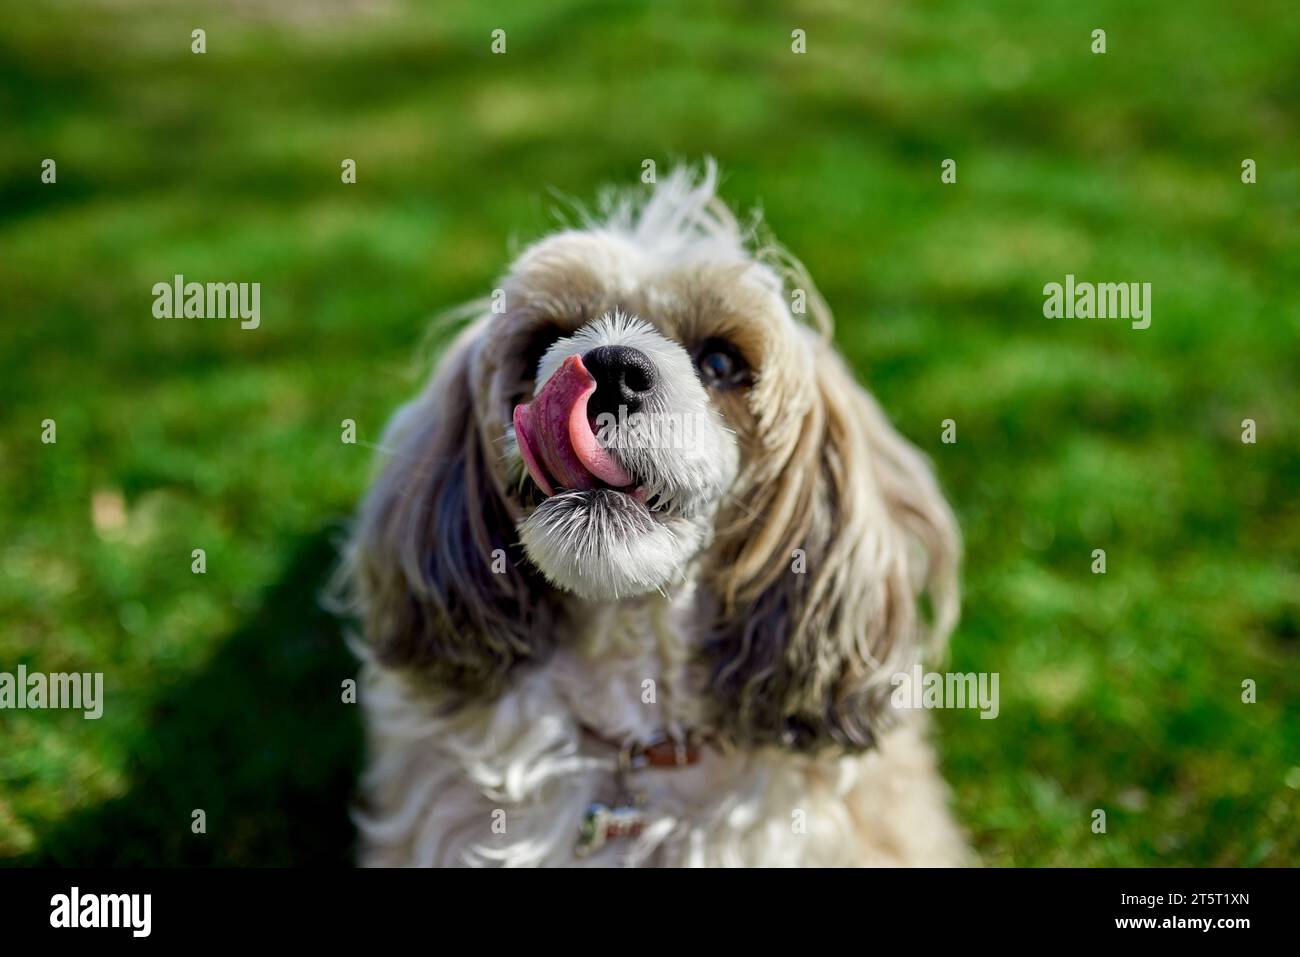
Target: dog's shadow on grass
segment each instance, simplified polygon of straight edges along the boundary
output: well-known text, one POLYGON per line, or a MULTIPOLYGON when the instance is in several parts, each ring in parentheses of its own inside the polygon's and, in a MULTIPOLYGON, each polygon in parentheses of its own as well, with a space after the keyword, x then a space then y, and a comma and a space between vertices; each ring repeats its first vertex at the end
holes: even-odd
POLYGON ((356 676, 357 663, 344 644, 342 624, 322 608, 319 599, 337 560, 338 529, 325 529, 297 544, 283 577, 265 593, 261 605, 221 647, 200 674, 162 693, 148 727, 133 742, 127 794, 73 815, 45 836, 38 850, 21 863, 82 866, 209 865, 347 865, 353 862, 354 830, 348 815, 361 757, 361 728, 357 705, 343 703, 342 681, 356 676), (195 810, 206 814, 206 834, 193 833, 195 810))

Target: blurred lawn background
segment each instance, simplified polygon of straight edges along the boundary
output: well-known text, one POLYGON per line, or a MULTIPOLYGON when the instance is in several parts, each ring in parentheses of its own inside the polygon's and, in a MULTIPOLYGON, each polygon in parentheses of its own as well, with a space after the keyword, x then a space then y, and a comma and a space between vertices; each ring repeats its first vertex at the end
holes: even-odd
POLYGON ((340 682, 354 672, 337 624, 315 606, 341 525, 367 482, 372 452, 338 440, 345 417, 370 441, 426 372, 416 355, 437 310, 489 291, 514 250, 552 227, 557 196, 591 200, 601 184, 634 184, 644 160, 719 158, 732 205, 763 208, 775 234, 805 261, 837 315, 837 342, 904 432, 932 456, 966 535, 965 604, 950 667, 1001 673, 1001 715, 937 714, 940 747, 959 815, 986 863, 1037 865, 1286 865, 1300 858, 1300 510, 1300 347, 1300 21, 1292 2, 900 2, 735 3, 369 4, 337 0, 190 4, 105 2, 6 4, 0 30, 0 671, 105 671, 108 704, 98 723, 67 712, 0 712, 0 857, 14 862, 279 864, 350 862, 352 833, 346 814, 361 752, 357 709, 340 703, 340 682), (152 318, 151 285, 179 273, 192 280, 262 282, 262 325, 152 318), (1042 318, 1042 286, 1069 273, 1083 280, 1152 282, 1153 324, 1042 318), (940 185, 940 161, 958 160, 958 184, 940 185), (340 184, 341 159, 357 160, 358 184, 340 184), (492 29, 507 30, 507 55, 489 54, 492 29), (1092 548, 1107 550, 1108 574, 1090 574, 1092 548), (1240 162, 1257 160, 1259 184, 1242 185, 1240 162), (958 444, 940 444, 942 419, 958 422, 958 444), (1107 29, 1108 53, 1089 52, 1093 28, 1107 29), (57 159, 57 185, 39 183, 45 157, 57 159), (57 420, 57 446, 39 442, 44 418, 57 420), (193 28, 207 30, 207 54, 189 52, 193 28), (1246 417, 1258 421, 1258 445, 1239 441, 1246 417), (193 808, 207 811, 207 835, 190 833, 193 808), (793 28, 807 30, 808 53, 790 52, 793 28), (1108 811, 1107 834, 1091 833, 1092 809, 1108 811), (207 575, 190 572, 195 547, 207 549, 207 575), (1245 678, 1258 682, 1258 704, 1241 703, 1245 678))

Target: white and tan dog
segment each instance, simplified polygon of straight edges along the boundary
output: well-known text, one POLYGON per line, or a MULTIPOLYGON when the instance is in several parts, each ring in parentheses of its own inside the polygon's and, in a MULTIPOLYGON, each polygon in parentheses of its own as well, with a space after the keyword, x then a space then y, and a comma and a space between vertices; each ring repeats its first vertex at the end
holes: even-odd
POLYGON ((362 510, 347 564, 365 631, 363 697, 370 751, 359 820, 363 863, 374 865, 948 865, 968 860, 918 714, 890 709, 890 679, 944 642, 956 618, 957 536, 953 519, 922 456, 897 434, 832 349, 829 314, 801 267, 775 245, 759 249, 715 196, 712 164, 700 176, 677 170, 640 203, 623 199, 580 228, 552 234, 523 252, 504 281, 505 312, 488 309, 457 338, 426 390, 396 415, 384 440, 388 459, 362 510), (796 317, 792 297, 809 303, 810 323, 796 317), (928 591, 932 622, 917 606, 928 591))

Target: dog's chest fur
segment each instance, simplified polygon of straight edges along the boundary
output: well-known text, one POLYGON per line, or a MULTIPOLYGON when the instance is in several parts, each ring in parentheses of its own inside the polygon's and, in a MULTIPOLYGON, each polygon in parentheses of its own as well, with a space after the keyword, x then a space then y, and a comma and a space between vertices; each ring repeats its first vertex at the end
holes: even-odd
POLYGON ((548 672, 556 692, 579 723, 610 741, 646 742, 671 730, 699 730, 703 714, 700 692, 705 682, 694 659, 699 612, 692 587, 684 587, 668 598, 657 594, 624 602, 581 607, 572 617, 577 631, 552 661, 548 672))
POLYGON ((396 865, 755 865, 958 864, 963 845, 945 809, 944 788, 916 722, 886 733, 879 749, 866 755, 806 757, 771 748, 745 752, 706 747, 697 763, 683 767, 649 767, 620 775, 614 742, 650 742, 669 732, 703 731, 702 677, 693 663, 701 612, 689 587, 667 598, 657 595, 628 602, 586 607, 573 616, 574 632, 546 664, 520 676, 512 688, 492 703, 440 717, 436 702, 401 676, 368 662, 362 702, 367 712, 372 759, 362 786, 367 807, 359 817, 364 863, 396 865), (574 854, 584 816, 592 803, 629 804, 634 799, 646 821, 640 837, 616 839, 586 858, 574 854))

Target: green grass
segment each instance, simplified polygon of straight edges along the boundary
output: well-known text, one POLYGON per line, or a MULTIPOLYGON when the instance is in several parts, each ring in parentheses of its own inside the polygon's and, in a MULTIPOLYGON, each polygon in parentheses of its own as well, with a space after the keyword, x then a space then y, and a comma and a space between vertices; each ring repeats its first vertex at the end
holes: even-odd
POLYGON ((269 17, 253 4, 14 4, 0 25, 0 669, 105 671, 109 703, 98 723, 60 712, 0 712, 0 858, 59 862, 339 863, 351 853, 346 809, 360 754, 358 715, 338 694, 352 667, 335 622, 314 607, 343 519, 367 482, 369 449, 339 442, 339 422, 352 417, 368 442, 424 373, 414 358, 434 312, 489 289, 517 247, 548 229, 557 195, 589 200, 601 184, 634 182, 644 160, 719 158, 732 204, 762 207, 776 234, 805 261, 837 315, 837 341, 904 432, 932 456, 966 535, 965 616, 952 644, 951 667, 1001 673, 1001 717, 940 713, 938 735, 959 815, 988 864, 1287 865, 1300 858, 1300 509, 1300 136, 1300 22, 1289 2, 907 3, 725 4, 710 14, 689 3, 439 5, 294 2, 269 17), (263 327, 152 318, 150 286, 173 275, 262 282, 263 327), (1043 319, 1041 286, 1065 276, 1153 283, 1153 326, 1043 319), (489 31, 507 29, 508 54, 489 55, 489 31), (358 184, 338 182, 343 157, 358 160, 358 184), (1092 28, 1108 30, 1108 54, 1089 53, 1092 28), (207 810, 208 834, 190 834, 190 809, 207 810), (207 55, 188 52, 193 27, 207 29, 207 55), (939 163, 957 159, 958 184, 940 185, 939 163), (38 182, 43 158, 58 160, 57 185, 38 182), (1107 549, 1107 575, 1090 574, 1092 548, 1107 549), (792 28, 808 31, 808 54, 790 53, 792 28), (1239 422, 1257 420, 1258 444, 1242 445, 1239 422), (1244 157, 1258 161, 1259 183, 1240 183, 1244 157), (189 571, 194 547, 207 549, 207 575, 189 571), (57 420, 58 444, 40 444, 44 418, 57 420), (1092 808, 1108 811, 1107 834, 1091 833, 1092 808), (958 443, 940 444, 944 418, 958 422, 958 443), (1258 682, 1258 703, 1240 701, 1245 678, 1258 682))

